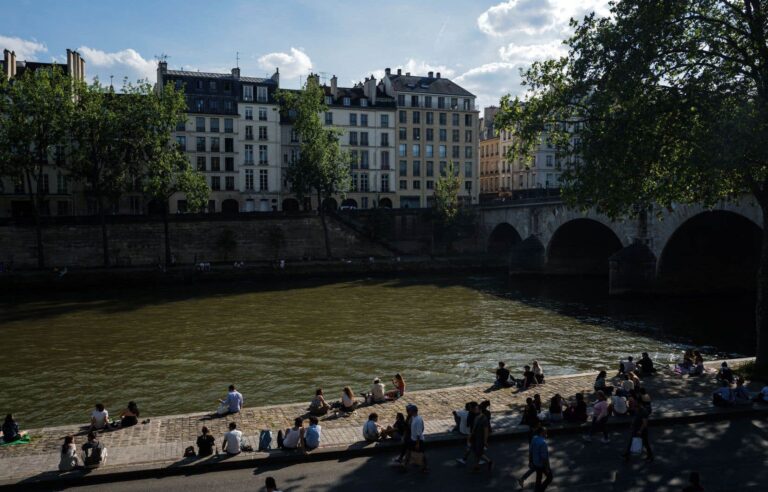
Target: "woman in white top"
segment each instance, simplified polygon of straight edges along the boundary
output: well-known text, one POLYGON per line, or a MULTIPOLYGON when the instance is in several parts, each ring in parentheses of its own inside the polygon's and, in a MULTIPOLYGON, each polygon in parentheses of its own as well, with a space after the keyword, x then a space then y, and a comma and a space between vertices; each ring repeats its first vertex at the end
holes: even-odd
POLYGON ((60 457, 59 470, 63 472, 70 471, 78 467, 77 449, 74 443, 74 438, 71 434, 64 438, 64 443, 61 448, 60 457))
POLYGON ((341 398, 342 405, 341 409, 346 412, 352 412, 357 408, 358 404, 350 387, 344 387, 341 398))
POLYGON ((532 363, 532 371, 534 374, 535 379, 537 384, 543 384, 544 382, 544 376, 543 371, 538 362, 538 361, 534 360, 532 363))
POLYGON ((109 424, 109 415, 107 411, 102 403, 97 403, 94 409, 91 414, 91 430, 98 430, 107 428, 109 424))
POLYGON ((299 418, 296 418, 294 424, 294 428, 285 430, 285 436, 282 441, 282 449, 298 449, 302 444, 304 436, 303 419, 299 418))

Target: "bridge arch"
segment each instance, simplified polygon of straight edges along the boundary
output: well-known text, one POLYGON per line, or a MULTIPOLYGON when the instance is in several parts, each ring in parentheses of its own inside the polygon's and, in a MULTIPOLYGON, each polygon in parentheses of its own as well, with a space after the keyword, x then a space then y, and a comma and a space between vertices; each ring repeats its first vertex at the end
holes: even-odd
POLYGON ((608 258, 618 251, 622 249, 623 245, 616 233, 608 226, 596 220, 588 218, 576 218, 563 223, 556 229, 547 246, 547 264, 546 269, 548 273, 580 275, 607 275, 609 268, 608 258))
POLYGON ((701 212, 687 219, 675 229, 662 249, 657 268, 657 277, 666 289, 693 291, 709 291, 754 290, 762 243, 762 230, 754 221, 736 212, 723 210, 714 210, 701 212))
POLYGON ((488 240, 487 251, 492 254, 503 254, 508 253, 513 245, 520 243, 522 239, 520 234, 513 226, 506 222, 503 222, 495 226, 490 235, 488 240))

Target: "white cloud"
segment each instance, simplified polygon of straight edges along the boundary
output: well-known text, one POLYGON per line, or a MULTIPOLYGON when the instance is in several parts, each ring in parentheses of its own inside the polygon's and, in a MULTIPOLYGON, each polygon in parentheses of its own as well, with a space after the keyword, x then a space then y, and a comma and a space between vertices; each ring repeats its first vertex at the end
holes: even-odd
POLYGON ((520 44, 513 42, 499 48, 499 55, 501 60, 509 62, 528 63, 537 60, 556 58, 566 54, 567 50, 566 46, 559 40, 554 40, 550 42, 530 44, 520 44))
POLYGON ((531 35, 540 34, 555 27, 557 20, 553 14, 555 7, 550 0, 509 0, 491 7, 480 15, 477 20, 478 27, 484 33, 492 36, 501 37, 521 32, 531 35))
POLYGON ((145 59, 136 51, 130 48, 115 52, 107 52, 85 46, 81 46, 78 51, 86 62, 86 73, 91 74, 95 71, 97 76, 103 81, 108 80, 110 75, 114 75, 116 83, 126 77, 131 81, 138 79, 147 79, 154 83, 156 71, 156 63, 152 60, 145 59))
POLYGON ((482 107, 493 105, 498 105, 501 96, 508 93, 519 91, 520 76, 519 71, 522 65, 508 62, 491 62, 472 68, 455 78, 454 81, 477 96, 477 104, 482 107))
POLYGON ((44 53, 48 51, 46 45, 35 40, 27 40, 16 37, 11 37, 0 35, 0 48, 7 49, 16 53, 17 61, 28 60, 32 61, 37 60, 37 53, 44 53))
POLYGON ((298 77, 307 75, 310 71, 312 67, 312 63, 310 57, 301 49, 290 47, 290 53, 280 52, 274 52, 261 56, 258 60, 259 65, 262 69, 273 71, 278 68, 280 69, 281 78, 293 79, 298 77))

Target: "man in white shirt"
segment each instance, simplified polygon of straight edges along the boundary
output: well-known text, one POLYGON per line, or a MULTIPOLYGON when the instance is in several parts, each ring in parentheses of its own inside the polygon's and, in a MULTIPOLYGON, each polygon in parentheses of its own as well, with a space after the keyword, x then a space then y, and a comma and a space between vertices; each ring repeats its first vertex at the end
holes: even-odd
POLYGON ((371 393, 373 403, 380 403, 386 401, 385 388, 378 377, 373 382, 371 389, 371 393))
POLYGON ((427 471, 427 459, 424 452, 424 431, 425 431, 423 418, 418 415, 418 408, 412 404, 406 405, 406 410, 410 420, 410 432, 411 430, 410 441, 411 446, 410 450, 410 454, 416 453, 420 453, 420 458, 422 466, 422 471, 427 471))
POLYGON ((241 452, 242 432, 236 429, 236 423, 232 422, 229 425, 229 432, 224 433, 224 438, 222 448, 226 453, 227 455, 232 456, 239 454, 241 452))
POLYGON ((225 403, 228 407, 228 411, 230 414, 237 413, 241 410, 243 403, 243 398, 242 394, 237 391, 234 385, 230 385, 228 389, 229 389, 227 396, 224 400, 221 400, 221 403, 225 403))
POLYGON ((109 423, 109 415, 103 404, 97 403, 95 406, 95 410, 92 411, 91 416, 91 430, 98 430, 107 428, 109 423))
POLYGON ((377 424, 378 419, 378 415, 372 412, 363 427, 363 436, 366 441, 371 442, 376 442, 381 438, 382 430, 381 426, 377 424))
POLYGON ((621 416, 627 415, 628 407, 626 398, 622 396, 617 396, 615 395, 611 397, 611 403, 610 410, 614 415, 621 416))

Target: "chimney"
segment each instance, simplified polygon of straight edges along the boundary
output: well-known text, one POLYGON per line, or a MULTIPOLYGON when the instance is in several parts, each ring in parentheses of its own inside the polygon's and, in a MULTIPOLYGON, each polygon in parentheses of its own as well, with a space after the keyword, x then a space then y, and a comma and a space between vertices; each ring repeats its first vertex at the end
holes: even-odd
POLYGON ((4 76, 6 80, 7 80, 11 78, 11 53, 8 49, 4 49, 3 53, 4 57, 4 76))
POLYGON ((436 78, 439 79, 441 78, 441 76, 440 72, 437 72, 436 74, 436 78))
POLYGON ((71 77, 74 72, 73 67, 73 54, 72 50, 68 49, 66 50, 67 56, 67 74, 71 77))
POLYGON ((331 89, 331 94, 335 100, 338 96, 338 91, 337 82, 338 80, 336 75, 335 74, 331 77, 330 82, 331 82, 330 91, 331 89))
POLYGON ((411 73, 410 72, 406 72, 406 76, 409 77, 410 77, 411 73))
POLYGON ((237 80, 238 79, 240 78, 240 71, 239 67, 235 67, 237 68, 232 68, 231 71, 232 77, 237 80))
POLYGON ((397 75, 399 75, 397 76, 402 75, 402 71, 399 67, 397 70, 397 75))
POLYGON ((434 73, 433 71, 429 71, 428 73, 428 77, 431 78, 433 78, 434 73))
POLYGON ((11 51, 10 54, 10 68, 9 66, 10 74, 10 78, 12 78, 16 77, 17 69, 17 63, 15 51, 11 51))
POLYGON ((85 62, 83 58, 78 55, 79 60, 80 64, 79 69, 79 77, 78 81, 82 81, 81 82, 85 80, 85 62))
POLYGON ((391 72, 391 70, 388 66, 386 69, 385 67, 385 74, 386 76, 390 76, 391 72))
POLYGON ((372 74, 369 79, 366 79, 364 91, 365 95, 369 99, 370 105, 375 105, 376 99, 377 83, 375 78, 372 74))
POLYGON ((155 88, 157 93, 161 92, 165 85, 165 75, 167 72, 167 62, 164 60, 159 60, 156 73, 156 84, 155 88))
POLYGON ((276 67, 275 72, 271 77, 271 78, 276 84, 279 88, 280 73, 279 75, 279 67, 276 67))
POLYGON ((73 51, 72 54, 73 58, 72 63, 72 72, 68 75, 74 80, 80 80, 79 74, 80 68, 80 57, 78 51, 73 51))

